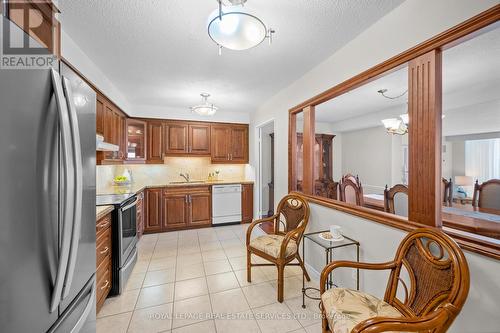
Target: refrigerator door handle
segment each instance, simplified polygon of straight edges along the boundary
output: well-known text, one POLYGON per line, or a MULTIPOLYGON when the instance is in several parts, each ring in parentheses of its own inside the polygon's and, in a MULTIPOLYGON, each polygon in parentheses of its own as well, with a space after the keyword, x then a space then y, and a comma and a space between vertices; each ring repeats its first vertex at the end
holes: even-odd
POLYGON ((82 175, 82 158, 80 134, 78 124, 77 113, 75 108, 72 90, 70 81, 66 78, 62 77, 63 86, 66 97, 67 107, 72 137, 73 158, 74 170, 74 198, 73 225, 71 239, 71 244, 69 254, 69 260, 64 284, 63 295, 63 299, 68 296, 73 278, 77 257, 78 249, 78 245, 80 238, 81 231, 82 211, 83 182, 82 175))
POLYGON ((52 82, 58 111, 58 115, 61 131, 61 137, 63 161, 64 186, 63 189, 63 200, 64 204, 62 225, 61 240, 59 251, 59 261, 54 286, 51 297, 50 312, 56 311, 61 300, 61 296, 67 268, 70 246, 70 233, 71 231, 70 224, 73 217, 73 191, 69 189, 73 187, 72 176, 69 171, 70 167, 71 148, 70 145, 71 137, 70 128, 66 102, 64 96, 60 76, 54 69, 51 69, 52 82))
POLYGON ((96 295, 96 285, 95 281, 92 285, 92 287, 91 294, 87 304, 81 316, 78 320, 75 325, 71 330, 70 332, 72 333, 76 333, 80 332, 82 328, 85 323, 87 318, 92 310, 96 295))

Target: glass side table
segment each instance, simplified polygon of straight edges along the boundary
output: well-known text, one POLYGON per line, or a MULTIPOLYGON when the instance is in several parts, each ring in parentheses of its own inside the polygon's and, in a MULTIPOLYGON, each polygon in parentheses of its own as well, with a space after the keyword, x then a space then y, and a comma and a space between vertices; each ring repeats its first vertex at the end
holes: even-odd
MULTIPOLYGON (((359 251, 360 243, 353 239, 343 235, 344 239, 341 241, 328 241, 320 237, 319 235, 328 230, 323 230, 325 231, 321 231, 304 234, 304 239, 302 243, 303 257, 305 262, 305 243, 306 239, 311 241, 316 244, 320 246, 325 250, 326 264, 327 266, 333 259, 333 255, 334 249, 340 248, 348 246, 356 246, 356 259, 359 263, 359 251)), ((307 294, 308 290, 314 290, 319 292, 319 288, 309 287, 305 288, 305 276, 306 275, 302 274, 302 297, 303 299, 302 308, 305 308, 305 298, 316 300, 322 300, 318 297, 314 297, 307 294)), ((328 290, 331 286, 335 286, 333 282, 332 274, 330 272, 326 285, 328 290)), ((356 289, 359 290, 359 269, 356 269, 356 289)))

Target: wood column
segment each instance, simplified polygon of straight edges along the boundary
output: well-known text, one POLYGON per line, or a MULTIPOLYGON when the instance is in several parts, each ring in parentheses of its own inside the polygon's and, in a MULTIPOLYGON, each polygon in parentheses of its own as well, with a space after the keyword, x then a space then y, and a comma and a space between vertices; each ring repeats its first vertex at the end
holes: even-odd
POLYGON ((314 186, 314 156, 315 134, 315 106, 309 106, 303 109, 304 120, 303 137, 303 192, 306 194, 313 194, 314 186))
POLYGON ((288 148, 289 152, 288 157, 288 188, 289 192, 297 190, 297 169, 296 165, 297 151, 297 146, 296 119, 297 121, 296 113, 289 113, 289 138, 288 142, 289 146, 288 148))
POLYGON ((441 88, 442 84, 441 71, 441 51, 434 50, 410 61, 408 65, 409 91, 408 100, 409 124, 409 220, 432 226, 438 227, 442 225, 441 214, 441 127, 442 108, 441 88))

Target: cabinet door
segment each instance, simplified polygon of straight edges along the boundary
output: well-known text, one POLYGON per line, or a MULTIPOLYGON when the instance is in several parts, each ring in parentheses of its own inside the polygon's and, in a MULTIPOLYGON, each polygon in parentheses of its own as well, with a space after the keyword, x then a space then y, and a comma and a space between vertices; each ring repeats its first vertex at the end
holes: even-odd
POLYGON ((104 125, 103 133, 104 137, 104 141, 105 141, 111 144, 114 139, 114 113, 112 108, 106 103, 103 104, 104 110, 104 122, 103 127, 104 125))
POLYGON ((211 192, 206 192, 204 193, 197 193, 189 194, 190 212, 189 226, 206 225, 211 225, 211 206, 212 208, 211 199, 211 192))
POLYGON ((230 141, 231 145, 230 156, 230 161, 234 163, 248 163, 248 126, 233 126, 231 129, 231 134, 230 141))
POLYGON ((148 136, 147 145, 147 158, 148 162, 153 163, 163 163, 163 159, 164 155, 163 150, 163 124, 160 122, 148 122, 148 128, 147 132, 148 136))
POLYGON ((126 127, 126 117, 122 114, 118 113, 119 121, 118 134, 119 146, 120 148, 118 154, 119 159, 124 160, 126 159, 127 144, 126 127))
POLYGON ((226 125, 211 125, 211 158, 212 162, 229 162, 230 134, 230 128, 226 125))
POLYGON ((104 135, 104 117, 105 111, 104 106, 104 102, 100 96, 101 95, 97 95, 96 104, 96 132, 97 134, 104 135))
POLYGON ((188 196, 185 194, 174 194, 164 193, 163 198, 163 229, 166 230, 185 227, 187 226, 188 216, 188 196))
POLYGON ((188 153, 188 123, 167 123, 168 128, 168 132, 165 144, 165 154, 170 155, 180 154, 184 154, 188 153))
POLYGON ((190 124, 188 129, 189 145, 188 150, 189 154, 198 155, 210 155, 210 125, 206 124, 190 124))
POLYGON ((243 184, 242 187, 242 223, 247 223, 252 222, 253 216, 253 184, 243 184))
POLYGON ((146 192, 145 202, 146 210, 146 218, 144 228, 144 233, 153 232, 157 232, 161 231, 162 227, 161 223, 162 219, 162 191, 161 187, 156 189, 147 189, 146 192))

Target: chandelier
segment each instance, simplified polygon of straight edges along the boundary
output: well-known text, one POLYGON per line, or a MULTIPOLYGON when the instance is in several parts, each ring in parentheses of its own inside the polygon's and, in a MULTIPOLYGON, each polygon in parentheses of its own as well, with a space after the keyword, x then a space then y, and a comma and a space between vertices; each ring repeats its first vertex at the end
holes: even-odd
POLYGON ((191 107, 190 106, 191 111, 203 116, 211 116, 215 114, 218 108, 213 104, 209 104, 207 99, 211 95, 207 93, 201 93, 200 95, 202 98, 202 104, 191 107))
POLYGON ((272 44, 272 35, 276 32, 272 29, 267 27, 262 20, 242 6, 248 0, 225 0, 223 5, 223 0, 217 0, 219 5, 218 9, 214 10, 208 18, 208 34, 213 41, 218 45, 220 55, 223 48, 234 50, 246 50, 261 44, 267 38, 272 44))
MULTIPOLYGON (((388 134, 392 134, 403 135, 408 133, 409 116, 408 113, 400 114, 399 118, 389 118, 381 120, 388 134)), ((380 94, 384 97, 388 99, 394 100, 399 98, 407 94, 408 90, 405 91, 401 94, 397 96, 392 97, 385 94, 388 90, 386 89, 382 89, 377 91, 380 94)))

